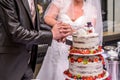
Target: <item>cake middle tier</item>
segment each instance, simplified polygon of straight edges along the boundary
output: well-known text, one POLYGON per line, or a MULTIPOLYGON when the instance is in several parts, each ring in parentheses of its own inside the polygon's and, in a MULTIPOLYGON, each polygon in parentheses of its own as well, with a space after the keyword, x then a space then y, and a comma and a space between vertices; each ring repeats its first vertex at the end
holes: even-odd
POLYGON ((69 72, 72 74, 78 76, 76 75, 85 76, 97 76, 103 72, 103 62, 100 58, 100 57, 96 55, 97 56, 86 56, 88 57, 84 56, 80 57, 82 56, 72 56, 69 60, 69 72))

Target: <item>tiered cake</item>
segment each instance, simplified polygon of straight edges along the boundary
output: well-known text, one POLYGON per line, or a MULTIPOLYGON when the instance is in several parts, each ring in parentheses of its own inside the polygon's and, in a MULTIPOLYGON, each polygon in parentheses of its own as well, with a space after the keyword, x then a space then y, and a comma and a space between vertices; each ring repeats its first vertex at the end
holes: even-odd
POLYGON ((106 73, 104 69, 103 68, 104 63, 104 59, 101 54, 102 52, 103 51, 101 46, 99 46, 99 38, 98 33, 97 35, 94 31, 94 26, 93 28, 89 22, 88 25, 85 27, 81 28, 76 32, 73 34, 73 45, 70 49, 69 60, 69 69, 64 72, 64 74, 68 76, 70 78, 74 80, 93 80, 100 79, 104 77, 106 73))

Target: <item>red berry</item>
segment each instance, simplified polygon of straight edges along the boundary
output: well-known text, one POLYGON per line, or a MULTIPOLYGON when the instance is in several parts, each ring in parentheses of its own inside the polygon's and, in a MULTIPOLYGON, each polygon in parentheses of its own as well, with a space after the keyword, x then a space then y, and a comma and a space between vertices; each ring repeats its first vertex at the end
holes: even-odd
POLYGON ((90 50, 86 49, 85 52, 85 54, 90 54, 90 50))
POLYGON ((75 76, 72 78, 77 79, 77 77, 75 76))
POLYGON ((99 49, 102 49, 102 46, 98 46, 99 49))
POLYGON ((70 80, 66 78, 65 80, 70 80))
POLYGON ((71 79, 72 76, 71 72, 70 74, 69 72, 68 77, 70 77, 71 79))
POLYGON ((98 78, 102 78, 101 73, 100 75, 99 73, 98 78))
POLYGON ((94 54, 98 52, 96 51, 95 49, 93 52, 94 54))
POLYGON ((110 76, 105 79, 106 80, 111 80, 110 76))
POLYGON ((89 34, 90 33, 94 32, 92 30, 88 30, 89 34))
POLYGON ((74 61, 74 58, 70 58, 70 62, 73 63, 74 63, 75 59, 74 61))
POLYGON ((91 76, 90 75, 89 80, 93 80, 93 77, 91 76))
POLYGON ((92 60, 90 59, 88 59, 88 62, 92 62, 92 60))
POLYGON ((98 58, 94 58, 94 62, 98 62, 100 60, 98 58))
POLYGON ((83 58, 79 58, 77 59, 78 63, 79 63, 83 61, 83 58))

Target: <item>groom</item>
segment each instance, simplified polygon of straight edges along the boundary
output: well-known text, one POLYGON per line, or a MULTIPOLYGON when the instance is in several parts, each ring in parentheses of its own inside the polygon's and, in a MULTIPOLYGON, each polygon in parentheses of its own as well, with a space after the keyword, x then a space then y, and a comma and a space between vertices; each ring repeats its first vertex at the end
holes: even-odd
POLYGON ((52 29, 51 31, 47 28, 48 26, 41 23, 40 23, 38 10, 37 7, 37 0, 34 0, 34 2, 31 2, 31 0, 0 0, 0 80, 31 80, 32 78, 35 66, 37 50, 37 45, 40 44, 46 44, 50 45, 52 41, 52 38, 58 40, 70 34, 71 30, 71 28, 65 24, 61 23, 56 24, 52 29), (63 29, 64 27, 66 29, 63 29), (62 26, 63 28, 61 28, 62 26), (32 4, 33 3, 35 4, 32 4))

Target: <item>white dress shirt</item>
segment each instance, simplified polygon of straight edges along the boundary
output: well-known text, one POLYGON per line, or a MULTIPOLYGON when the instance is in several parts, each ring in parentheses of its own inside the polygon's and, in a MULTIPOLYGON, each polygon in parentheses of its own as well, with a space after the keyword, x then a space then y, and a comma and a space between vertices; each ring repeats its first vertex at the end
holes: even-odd
POLYGON ((28 0, 29 5, 32 17, 32 21, 34 25, 35 19, 36 12, 35 9, 34 0, 28 0))

